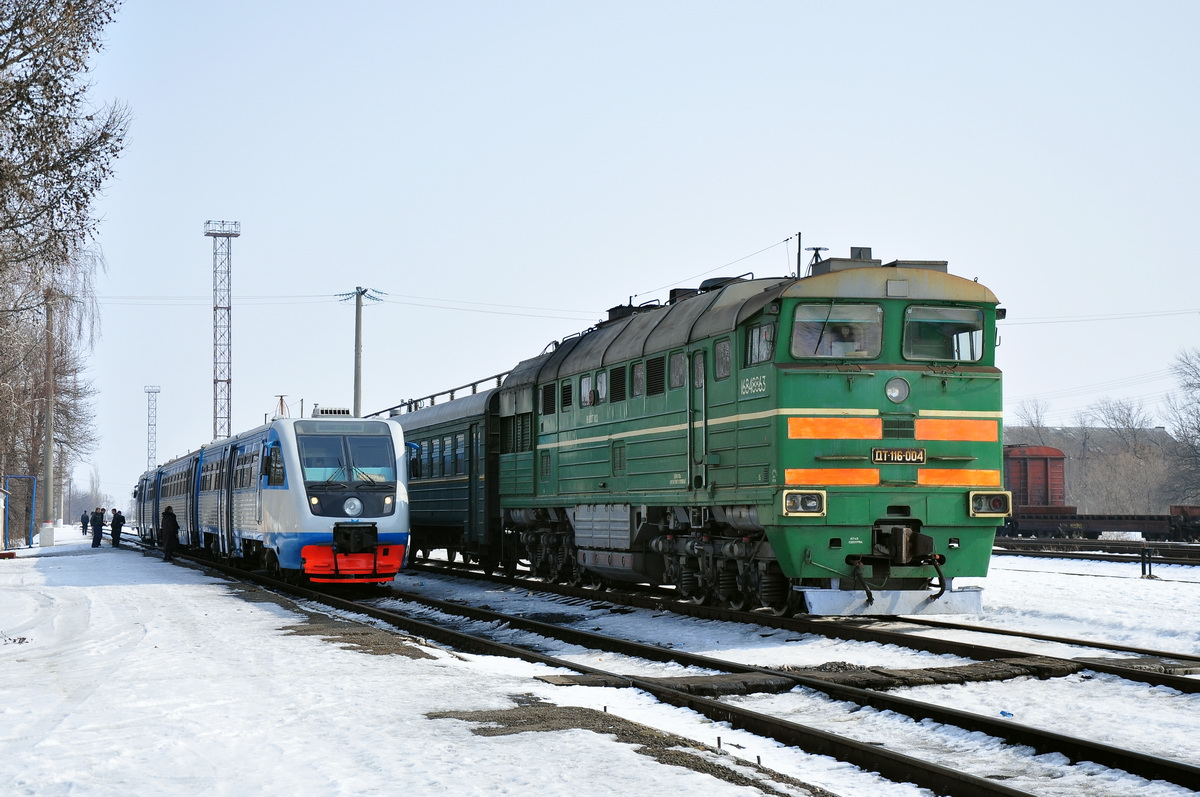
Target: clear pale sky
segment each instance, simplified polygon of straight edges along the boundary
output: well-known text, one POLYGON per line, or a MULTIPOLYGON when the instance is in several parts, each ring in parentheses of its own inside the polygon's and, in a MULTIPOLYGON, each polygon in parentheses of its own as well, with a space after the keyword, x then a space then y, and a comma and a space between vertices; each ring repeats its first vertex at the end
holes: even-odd
POLYGON ((362 285, 387 295, 364 311, 364 412, 508 370, 552 341, 586 329, 614 304, 666 297, 666 289, 718 274, 781 275, 795 271, 795 233, 841 257, 853 246, 872 246, 876 257, 949 260, 951 271, 990 285, 1008 309, 998 360, 1005 373, 1009 421, 1023 400, 1049 401, 1051 423, 1070 424, 1076 412, 1103 397, 1140 399, 1153 409, 1175 385, 1167 370, 1182 347, 1199 345, 1200 301, 1193 230, 1200 213, 1197 103, 1199 4, 1192 2, 604 2, 126 2, 93 66, 94 96, 127 102, 134 116, 128 145, 98 210, 107 269, 96 281, 103 328, 91 362, 102 443, 93 460, 104 490, 124 505, 146 462, 146 385, 158 385, 157 460, 163 462, 209 441, 212 431, 212 240, 202 234, 206 219, 241 221, 232 256, 232 431, 260 425, 284 393, 291 406, 352 405, 354 304, 336 298, 362 285))

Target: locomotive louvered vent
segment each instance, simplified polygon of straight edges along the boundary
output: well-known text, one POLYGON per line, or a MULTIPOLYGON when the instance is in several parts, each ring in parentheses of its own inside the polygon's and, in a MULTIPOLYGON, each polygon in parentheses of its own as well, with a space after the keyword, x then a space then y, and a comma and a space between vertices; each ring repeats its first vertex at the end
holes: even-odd
POLYGON ((647 395, 653 395, 662 394, 665 389, 665 358, 661 357, 657 357, 646 361, 646 368, 647 395))
POLYGON ((882 435, 884 439, 913 439, 915 436, 915 420, 912 416, 890 417, 885 416, 883 419, 882 435))
POLYGON ((572 406, 573 402, 573 384, 569 381, 562 383, 561 400, 561 405, 564 410, 572 406))
POLYGON ((554 414, 556 410, 555 397, 555 385, 552 383, 543 386, 541 399, 542 409, 542 415, 554 414))
POLYGON ((625 401, 627 388, 626 381, 626 367, 622 365, 611 368, 609 381, 610 399, 613 402, 625 401))

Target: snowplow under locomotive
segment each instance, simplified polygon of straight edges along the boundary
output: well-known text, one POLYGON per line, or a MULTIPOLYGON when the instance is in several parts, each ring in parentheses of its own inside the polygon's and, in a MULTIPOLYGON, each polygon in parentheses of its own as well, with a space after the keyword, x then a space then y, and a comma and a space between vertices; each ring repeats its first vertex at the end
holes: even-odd
POLYGON ((980 589, 954 587, 954 578, 986 576, 996 529, 1010 512, 1011 496, 1002 488, 1001 375, 994 362, 998 301, 986 286, 948 274, 945 262, 882 262, 857 249, 856 257, 815 262, 810 277, 709 280, 696 291, 677 292, 667 305, 614 307, 608 320, 513 368, 484 390, 478 385, 403 404, 391 411, 414 449, 409 471, 413 549, 455 549, 492 567, 528 560, 532 569, 552 579, 668 583, 692 601, 837 615, 979 612, 980 589))

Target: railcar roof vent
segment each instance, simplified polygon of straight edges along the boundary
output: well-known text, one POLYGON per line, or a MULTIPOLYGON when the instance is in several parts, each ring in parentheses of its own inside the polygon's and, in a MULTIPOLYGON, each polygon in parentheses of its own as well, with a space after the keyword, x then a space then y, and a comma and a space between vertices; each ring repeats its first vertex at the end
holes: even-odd
POLYGON ((851 247, 850 258, 841 258, 831 257, 811 263, 811 275, 815 276, 857 268, 879 267, 883 264, 881 260, 873 259, 871 247, 851 247))
POLYGON ((608 322, 619 320, 634 315, 638 308, 631 304, 614 306, 608 310, 608 322))
POLYGON ((740 281, 747 278, 753 278, 753 273, 749 272, 741 275, 730 277, 716 277, 707 279, 701 282, 699 289, 700 292, 707 292, 724 286, 731 283, 740 281))
POLYGON ((314 405, 312 417, 346 416, 350 416, 351 412, 349 408, 328 407, 323 407, 319 405, 314 405))
POLYGON ((668 304, 672 304, 696 296, 700 294, 700 290, 687 288, 672 288, 669 295, 668 304))

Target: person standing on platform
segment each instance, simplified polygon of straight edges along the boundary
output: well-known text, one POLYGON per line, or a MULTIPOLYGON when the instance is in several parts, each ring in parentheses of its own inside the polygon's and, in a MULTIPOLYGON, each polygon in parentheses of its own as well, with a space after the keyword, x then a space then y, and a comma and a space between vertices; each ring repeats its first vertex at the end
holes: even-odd
POLYGON ((123 514, 118 509, 114 508, 110 524, 112 547, 119 548, 121 531, 125 521, 123 514))
POLYGON ((178 541, 179 525, 172 507, 167 505, 162 513, 160 527, 164 557, 163 562, 172 562, 174 550, 178 541))
POLYGON ((85 537, 88 533, 89 521, 89 512, 84 511, 81 516, 82 533, 85 537))
POLYGON ((90 521, 92 532, 92 548, 99 548, 101 543, 104 512, 104 508, 96 508, 91 515, 90 521))

